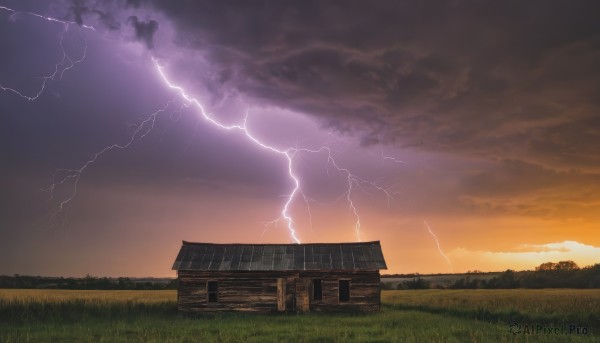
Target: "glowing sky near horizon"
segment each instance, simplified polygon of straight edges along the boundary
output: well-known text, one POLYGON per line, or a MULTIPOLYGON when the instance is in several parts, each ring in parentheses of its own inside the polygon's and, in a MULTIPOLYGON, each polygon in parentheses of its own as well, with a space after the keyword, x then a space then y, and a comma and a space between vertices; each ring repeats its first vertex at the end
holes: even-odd
POLYGON ((354 188, 352 200, 361 216, 360 240, 381 240, 390 273, 423 273, 476 270, 530 269, 546 261, 573 260, 582 266, 600 262, 600 122, 598 44, 600 26, 594 18, 595 2, 551 5, 533 2, 512 7, 494 2, 474 3, 463 1, 444 5, 415 2, 365 4, 350 2, 280 2, 248 3, 140 1, 0 1, 0 20, 0 85, 36 98, 32 102, 10 90, 0 91, 1 182, 0 231, 0 274, 172 276, 171 266, 182 240, 208 242, 290 242, 290 232, 278 217, 292 187, 286 159, 250 143, 247 136, 216 129, 166 85, 153 59, 168 71, 169 79, 194 97, 223 125, 239 125, 247 114, 247 127, 255 138, 277 149, 306 149, 314 152, 294 155, 293 166, 309 202, 298 196, 288 209, 302 242, 356 241, 356 217, 343 196, 348 184, 343 171, 333 168, 327 154, 332 151, 339 165, 393 193, 391 201, 375 187, 354 188), (144 119, 162 108, 149 131, 126 148, 109 151, 87 168, 77 183, 77 195, 55 221, 48 218, 72 189, 59 187, 51 200, 43 189, 52 184, 55 169, 77 169, 104 147, 127 143, 144 119), (53 79, 46 79, 64 57, 62 49, 76 64, 53 79), (64 24, 43 17, 72 22, 66 31, 64 24), (503 24, 511 17, 510 29, 503 24))

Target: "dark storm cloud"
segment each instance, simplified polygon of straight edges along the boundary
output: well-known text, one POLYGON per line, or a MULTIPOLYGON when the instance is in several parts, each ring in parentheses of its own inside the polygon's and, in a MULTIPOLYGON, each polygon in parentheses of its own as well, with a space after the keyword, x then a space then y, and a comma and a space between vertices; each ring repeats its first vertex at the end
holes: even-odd
POLYGON ((327 125, 362 135, 364 144, 391 143, 436 151, 450 151, 494 158, 517 158, 563 168, 573 163, 582 168, 600 164, 600 155, 593 142, 600 141, 599 109, 600 79, 600 23, 597 19, 600 3, 593 1, 559 2, 555 1, 505 2, 452 1, 443 3, 423 1, 380 1, 372 3, 353 1, 267 1, 255 2, 233 1, 148 1, 157 9, 164 12, 176 25, 179 44, 202 51, 212 63, 226 89, 235 88, 253 97, 320 117, 327 125))
POLYGON ((157 21, 153 20, 144 21, 140 21, 137 16, 129 16, 128 21, 135 30, 135 36, 137 40, 144 43, 148 49, 152 49, 154 45, 153 42, 153 36, 158 29, 159 25, 157 21))
MULTIPOLYGON (((68 17, 72 17, 75 22, 81 26, 84 22, 84 17, 93 20, 97 20, 105 27, 112 31, 120 30, 122 25, 119 18, 119 12, 130 8, 139 9, 142 3, 142 0, 132 0, 112 2, 94 2, 87 0, 69 0, 70 4, 67 9, 68 13, 68 17)), ((153 38, 159 27, 159 23, 155 19, 141 20, 135 15, 131 15, 125 19, 121 19, 125 24, 133 29, 134 39, 145 44, 148 49, 152 49, 154 46, 153 38)))
MULTIPOLYGON (((42 81, 38 77, 56 69, 56 62, 87 57, 49 82, 39 99, 29 102, 10 92, 0 92, 0 204, 0 262, 0 273, 153 274, 152 270, 169 270, 168 264, 181 239, 211 241, 288 239, 286 230, 267 231, 262 222, 278 214, 292 186, 285 158, 249 143, 245 135, 218 129, 202 120, 195 108, 180 106, 178 93, 169 91, 155 70, 150 57, 156 57, 169 75, 210 109, 213 115, 236 121, 238 101, 250 106, 250 131, 283 148, 307 144, 319 145, 326 132, 315 127, 313 118, 354 138, 326 135, 339 164, 398 193, 392 201, 369 189, 353 189, 366 236, 388 241, 388 247, 410 241, 408 255, 391 257, 401 262, 414 253, 438 254, 421 220, 429 221, 448 252, 455 248, 500 251, 494 244, 541 244, 539 240, 576 240, 597 246, 596 223, 600 222, 600 112, 598 3, 590 1, 330 1, 54 0, 0 0, 1 4, 21 12, 0 11, 0 81, 34 95, 42 81), (152 122, 153 130, 126 149, 112 149, 87 168, 77 184, 77 195, 57 217, 65 226, 48 219, 71 193, 73 184, 58 187, 52 199, 46 191, 57 168, 76 169, 108 145, 127 144, 138 123, 170 100, 174 102, 152 122), (95 31, 48 21, 29 15, 27 11, 92 26, 95 31), (114 270, 124 260, 153 266, 148 271, 130 263, 114 270), (402 163, 380 158, 385 154, 406 161, 402 163), (311 123, 310 130, 297 121, 299 117, 311 123), (22 260, 23 251, 37 252, 22 260), (57 244, 57 235, 70 236, 57 244), (115 251, 109 261, 105 251, 115 251), (358 137, 364 147, 353 145, 358 137)), ((313 241, 354 239, 354 219, 342 198, 336 207, 311 204, 310 215, 298 195, 292 209, 302 239, 313 241), (308 230, 313 214, 316 226, 308 230)), ((346 177, 335 172, 324 154, 298 154, 292 164, 306 195, 328 204, 346 193, 346 177)))
POLYGON ((69 7, 69 11, 73 16, 76 23, 81 26, 83 23, 83 16, 90 11, 89 7, 87 6, 87 2, 84 0, 73 0, 71 6, 69 7))
POLYGON ((81 26, 86 22, 87 16, 96 16, 102 25, 110 30, 120 30, 121 25, 111 12, 108 10, 100 10, 96 3, 89 0, 69 0, 69 4, 67 11, 66 18, 73 20, 77 24, 81 26))
POLYGON ((503 160, 493 164, 493 168, 469 172, 462 176, 459 186, 462 194, 461 201, 471 212, 512 214, 549 218, 570 218, 584 216, 593 216, 589 212, 591 204, 597 201, 597 195, 600 191, 600 175, 579 170, 556 171, 542 166, 517 160, 503 160))
POLYGON ((575 194, 582 199, 587 198, 590 193, 597 193, 600 182, 600 175, 592 173, 587 173, 575 169, 563 171, 558 171, 538 165, 516 160, 504 160, 494 163, 493 169, 472 171, 464 175, 461 182, 461 188, 465 194, 470 196, 487 197, 495 196, 502 197, 517 197, 525 193, 546 192, 553 188, 558 189, 561 194, 568 190, 575 194))
MULTIPOLYGON (((585 190, 585 183, 596 182, 600 164, 600 154, 596 142, 600 141, 600 66, 600 26, 595 17, 600 5, 593 1, 561 2, 492 2, 456 1, 446 3, 415 1, 369 3, 349 1, 273 1, 247 2, 129 0, 106 3, 73 2, 71 8, 76 18, 95 15, 106 27, 117 27, 115 18, 120 18, 123 27, 134 28, 133 38, 152 50, 158 23, 175 29, 174 43, 184 52, 199 53, 208 60, 211 78, 205 78, 206 68, 188 64, 179 66, 189 78, 206 81, 206 87, 216 99, 225 98, 231 90, 239 91, 261 104, 270 104, 303 112, 318 118, 324 125, 358 137, 363 145, 389 144, 423 151, 448 153, 456 157, 479 158, 490 161, 490 169, 476 170, 460 177, 458 192, 474 206, 497 212, 509 211, 502 202, 508 197, 520 199, 512 210, 526 208, 529 214, 547 215, 546 200, 551 198, 559 202, 559 193, 569 189, 585 190), (540 193, 547 194, 543 202, 537 198, 540 193)), ((158 53, 168 60, 173 47, 158 48, 158 53)))
POLYGON ((98 16, 101 23, 110 30, 119 30, 121 27, 121 25, 118 21, 111 13, 105 12, 95 9, 91 11, 96 14, 98 16))
POLYGON ((126 0, 125 7, 128 8, 132 7, 135 8, 139 8, 141 5, 143 1, 144 0, 126 0))

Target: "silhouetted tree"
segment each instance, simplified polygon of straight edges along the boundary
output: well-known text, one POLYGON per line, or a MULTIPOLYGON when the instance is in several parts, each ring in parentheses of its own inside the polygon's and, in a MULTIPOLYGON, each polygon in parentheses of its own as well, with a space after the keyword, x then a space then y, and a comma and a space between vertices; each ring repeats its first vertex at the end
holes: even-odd
POLYGON ((568 260, 570 261, 562 261, 558 262, 555 266, 555 270, 564 271, 569 271, 578 270, 580 269, 576 263, 572 261, 568 260))
POLYGON ((423 279, 423 278, 419 277, 415 278, 411 281, 405 281, 397 285, 397 289, 407 289, 405 290, 414 289, 429 289, 430 287, 430 282, 423 279))
POLYGON ((547 263, 543 263, 539 266, 534 269, 537 271, 548 271, 555 270, 556 263, 550 262, 545 262, 547 263))

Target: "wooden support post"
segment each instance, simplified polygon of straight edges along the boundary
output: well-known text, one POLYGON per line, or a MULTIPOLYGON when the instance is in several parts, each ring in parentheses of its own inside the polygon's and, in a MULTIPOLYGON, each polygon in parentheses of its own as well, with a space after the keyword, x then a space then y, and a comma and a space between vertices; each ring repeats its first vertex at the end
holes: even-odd
POLYGON ((278 312, 282 312, 286 311, 286 278, 278 278, 277 281, 277 300, 278 312))

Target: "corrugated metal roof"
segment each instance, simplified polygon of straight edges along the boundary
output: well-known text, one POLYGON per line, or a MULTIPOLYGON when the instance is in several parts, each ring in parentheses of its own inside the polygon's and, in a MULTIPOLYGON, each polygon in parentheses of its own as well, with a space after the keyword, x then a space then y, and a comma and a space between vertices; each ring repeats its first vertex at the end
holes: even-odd
POLYGON ((227 244, 184 242, 173 266, 172 270, 213 270, 236 271, 305 270, 372 270, 387 269, 379 241, 354 243, 319 243, 297 244, 227 244))

